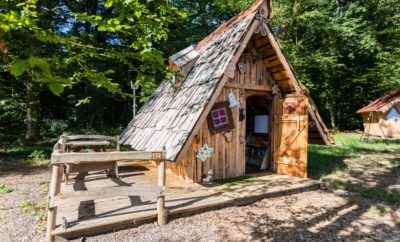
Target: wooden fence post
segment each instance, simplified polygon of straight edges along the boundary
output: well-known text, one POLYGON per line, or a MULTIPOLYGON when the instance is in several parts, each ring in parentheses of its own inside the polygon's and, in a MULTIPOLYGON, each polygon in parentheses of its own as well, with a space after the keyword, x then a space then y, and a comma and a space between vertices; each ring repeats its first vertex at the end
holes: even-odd
POLYGON ((55 196, 59 193, 60 189, 61 181, 61 172, 60 165, 52 165, 52 171, 50 184, 49 188, 48 203, 47 220, 47 224, 46 241, 49 242, 53 242, 55 238, 54 237, 53 232, 56 224, 57 208, 58 207, 54 207, 53 202, 55 198, 55 196))
POLYGON ((159 163, 159 170, 158 179, 159 193, 157 202, 157 206, 158 224, 161 225, 165 225, 167 222, 167 212, 165 206, 165 196, 164 191, 165 193, 166 177, 166 173, 165 154, 165 150, 164 148, 163 157, 159 163))
POLYGON ((116 143, 116 147, 117 151, 120 151, 120 143, 119 136, 117 136, 115 137, 116 143))

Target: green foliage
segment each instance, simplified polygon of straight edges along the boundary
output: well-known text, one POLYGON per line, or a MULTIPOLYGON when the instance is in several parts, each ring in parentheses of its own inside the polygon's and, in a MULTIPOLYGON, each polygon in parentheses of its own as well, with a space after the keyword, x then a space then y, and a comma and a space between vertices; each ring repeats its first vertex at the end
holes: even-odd
MULTIPOLYGON (((131 119, 132 107, 131 80, 136 88, 136 100, 139 107, 143 104, 162 80, 170 74, 166 67, 167 57, 177 51, 199 41, 219 25, 251 4, 253 0, 225 0, 125 1, 121 0, 65 1, 10 0, 0 2, 0 131, 22 139, 24 127, 29 123, 25 113, 31 112, 31 124, 34 120, 41 128, 42 139, 57 136, 61 131, 105 133, 110 129, 121 130, 131 119)), ((318 0, 292 1, 274 1, 275 16, 270 23, 280 40, 301 82, 308 87, 325 120, 337 129, 348 129, 361 128, 361 118, 354 114, 356 110, 388 90, 400 85, 400 8, 399 0, 338 1, 318 0)))
MULTIPOLYGON (((19 128, 19 127, 23 126, 24 114, 25 106, 23 102, 21 101, 20 97, 14 96, 12 96, 12 97, 0 100, 0 127, 8 128, 19 128)), ((5 132, 6 132, 6 130, 2 130, 2 128, 0 128, 0 131, 5 132)), ((9 129, 6 133, 11 133, 9 129)))
POLYGON ((27 200, 21 202, 19 206, 23 211, 30 214, 34 216, 38 219, 37 223, 38 229, 42 230, 45 224, 46 220, 46 215, 47 199, 42 199, 38 202, 34 202, 27 200))
POLYGON ((0 184, 0 193, 10 193, 14 191, 14 189, 7 186, 3 184, 0 184))
MULTIPOLYGON (((168 0, 156 1, 125 1, 121 0, 109 1, 48 1, 26 0, 12 0, 0 2, 0 51, 1 57, 0 94, 12 99, 17 94, 22 97, 27 96, 27 100, 23 98, 17 101, 27 107, 21 111, 32 114, 28 123, 38 122, 41 127, 45 119, 64 119, 72 129, 77 130, 90 127, 103 129, 110 124, 125 123, 131 118, 126 115, 118 115, 114 118, 105 118, 106 114, 118 112, 128 114, 130 93, 130 81, 133 80, 137 89, 137 96, 139 105, 151 94, 156 86, 166 73, 164 53, 160 47, 167 40, 170 24, 183 18, 185 14, 170 4, 168 0), (96 97, 96 102, 89 102, 96 97), (105 110, 94 111, 100 108, 105 110)), ((23 131, 22 124, 19 129, 23 131)))
POLYGON ((29 155, 29 159, 30 158, 35 161, 42 161, 48 159, 46 152, 45 152, 42 150, 35 150, 29 155))
POLYGON ((400 45, 400 37, 399 18, 400 6, 399 1, 394 0, 343 1, 330 1, 324 0, 308 1, 283 1, 279 4, 275 4, 276 15, 273 19, 273 24, 289 57, 300 79, 310 90, 313 97, 327 120, 330 117, 332 125, 336 124, 340 129, 353 129, 361 126, 361 119, 355 115, 355 111, 384 92, 400 85, 398 49, 400 45))

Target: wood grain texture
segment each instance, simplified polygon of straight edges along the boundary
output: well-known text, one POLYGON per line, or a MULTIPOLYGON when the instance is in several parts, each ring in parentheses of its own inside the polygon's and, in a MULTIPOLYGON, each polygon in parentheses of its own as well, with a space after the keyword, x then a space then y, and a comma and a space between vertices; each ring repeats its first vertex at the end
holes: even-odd
MULTIPOLYGON (((228 132, 212 134, 209 129, 207 122, 203 121, 190 146, 191 148, 186 151, 184 157, 168 167, 175 173, 195 182, 201 182, 202 178, 206 176, 209 170, 213 171, 215 179, 223 179, 241 176, 245 175, 245 143, 242 141, 245 136, 246 128, 245 120, 240 121, 239 117, 240 115, 239 108, 232 108, 232 114, 234 129, 228 132), (203 146, 205 143, 214 149, 214 156, 204 162, 196 159, 196 155, 199 148, 203 146)), ((246 72, 241 72, 237 67, 235 73, 235 78, 228 80, 215 102, 227 101, 229 93, 233 93, 243 106, 240 107, 245 109, 246 101, 246 97, 256 94, 267 95, 271 95, 272 85, 272 81, 271 76, 265 67, 261 58, 258 59, 249 52, 244 52, 237 64, 246 65, 246 72)))
POLYGON ((157 160, 164 159, 166 153, 162 152, 155 152, 134 151, 130 151, 126 152, 101 152, 79 153, 64 153, 52 152, 52 164, 77 164, 95 162, 110 162, 122 160, 157 160))
POLYGON ((279 101, 280 117, 278 124, 274 127, 279 126, 279 132, 276 138, 275 158, 277 162, 277 173, 280 174, 302 177, 307 177, 307 156, 308 134, 308 114, 307 110, 308 104, 307 96, 293 95, 288 95, 279 101))

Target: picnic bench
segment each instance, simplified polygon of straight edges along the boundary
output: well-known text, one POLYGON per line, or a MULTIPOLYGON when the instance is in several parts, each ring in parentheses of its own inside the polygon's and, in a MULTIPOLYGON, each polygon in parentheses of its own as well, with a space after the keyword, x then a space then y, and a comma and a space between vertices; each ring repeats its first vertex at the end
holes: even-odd
MULTIPOLYGON (((119 141, 119 137, 117 135, 116 137, 99 135, 62 135, 59 140, 57 144, 58 148, 64 152, 84 153, 95 152, 106 152, 108 147, 114 144, 116 148, 111 151, 120 151, 119 141)), ((119 177, 118 168, 118 161, 111 161, 109 162, 100 163, 92 162, 82 162, 78 164, 73 164, 69 163, 64 165, 63 170, 64 181, 68 184, 69 182, 69 177, 71 173, 77 173, 79 178, 86 176, 90 171, 104 171, 108 176, 112 176, 119 177)))
MULTIPOLYGON (((153 191, 157 197, 157 205, 158 223, 162 225, 166 223, 167 217, 167 213, 165 207, 165 196, 164 194, 166 179, 165 151, 150 152, 140 151, 127 151, 121 152, 119 146, 118 138, 114 137, 94 135, 83 135, 67 136, 63 135, 54 146, 51 158, 52 171, 48 199, 47 222, 47 232, 46 237, 47 241, 54 241, 55 235, 55 226, 57 214, 57 206, 63 206, 59 202, 61 184, 63 175, 68 183, 68 175, 74 168, 79 172, 87 172, 101 169, 114 169, 118 176, 118 171, 117 162, 125 160, 148 161, 150 160, 158 162, 159 169, 157 189, 153 191), (109 151, 104 148, 113 142, 116 142, 116 148, 109 151)), ((126 193, 126 190, 121 193, 117 191, 109 191, 109 196, 120 196, 126 193)), ((96 200, 108 195, 100 192, 96 200)))

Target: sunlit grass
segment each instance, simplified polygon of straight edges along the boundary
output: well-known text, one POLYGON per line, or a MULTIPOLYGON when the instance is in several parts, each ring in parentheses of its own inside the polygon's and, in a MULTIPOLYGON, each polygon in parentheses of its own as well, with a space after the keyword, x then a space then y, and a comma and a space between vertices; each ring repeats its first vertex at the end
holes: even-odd
POLYGON ((361 197, 376 201, 380 201, 389 204, 396 205, 400 205, 400 193, 395 191, 389 191, 385 185, 379 183, 381 179, 385 179, 385 173, 381 171, 392 172, 400 168, 400 157, 393 156, 392 154, 400 154, 400 140, 382 140, 372 139, 367 141, 361 139, 361 135, 352 133, 342 133, 335 135, 336 145, 332 146, 309 145, 308 171, 310 177, 323 181, 328 188, 335 190, 344 190, 359 194, 361 197), (362 182, 368 172, 378 173, 375 178, 376 185, 367 184, 362 182), (385 157, 384 154, 390 155, 385 157))

